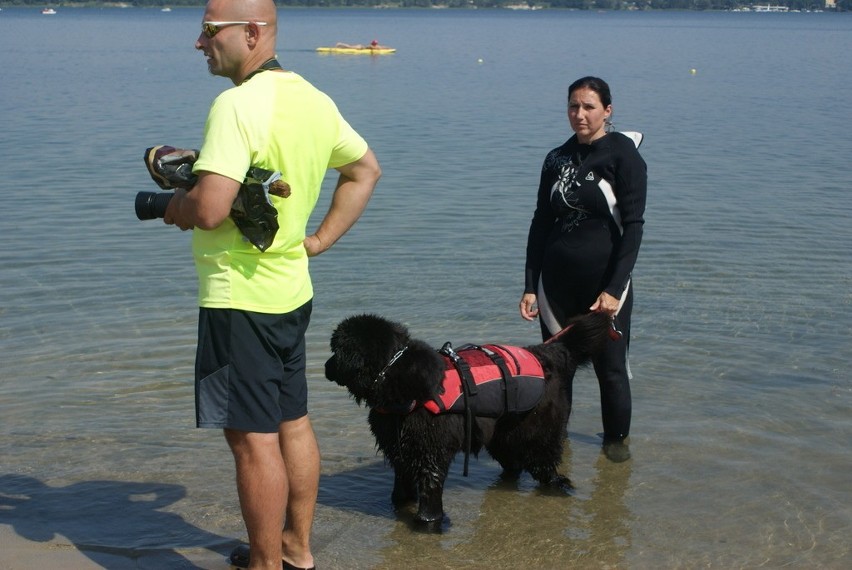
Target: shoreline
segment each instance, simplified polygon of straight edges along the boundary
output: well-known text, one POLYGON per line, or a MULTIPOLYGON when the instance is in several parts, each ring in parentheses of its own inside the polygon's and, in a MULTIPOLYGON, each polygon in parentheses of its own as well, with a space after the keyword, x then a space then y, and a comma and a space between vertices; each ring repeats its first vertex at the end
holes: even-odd
MULTIPOLYGON (((754 10, 757 1, 726 9, 682 8, 653 8, 649 7, 620 9, 561 7, 555 7, 536 4, 528 8, 523 8, 523 3, 498 6, 450 6, 437 4, 429 6, 404 6, 396 4, 366 5, 313 6, 308 4, 298 5, 277 6, 277 10, 301 10, 305 9, 320 10, 428 10, 481 11, 540 12, 552 11, 597 12, 691 12, 723 13, 727 12, 748 13, 845 13, 843 9, 831 8, 798 10, 791 8, 785 11, 765 10, 754 10)), ((45 2, 26 4, 0 1, 0 9, 40 10, 44 8, 63 9, 95 8, 102 9, 150 9, 160 11, 167 7, 171 11, 182 9, 197 9, 205 7, 205 1, 189 4, 161 5, 135 5, 124 2, 78 2, 70 3, 60 0, 56 2, 45 2)), ((768 5, 786 7, 786 5, 769 3, 768 5)))

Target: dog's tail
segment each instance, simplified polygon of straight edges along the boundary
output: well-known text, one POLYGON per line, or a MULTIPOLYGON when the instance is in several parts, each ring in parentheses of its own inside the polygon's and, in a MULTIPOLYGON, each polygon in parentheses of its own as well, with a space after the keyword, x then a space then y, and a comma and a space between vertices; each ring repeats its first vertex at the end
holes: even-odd
POLYGON ((576 362, 582 363, 587 361, 604 350, 607 340, 611 338, 612 322, 609 316, 600 312, 592 312, 571 319, 566 327, 544 344, 552 344, 557 343, 566 346, 576 362))

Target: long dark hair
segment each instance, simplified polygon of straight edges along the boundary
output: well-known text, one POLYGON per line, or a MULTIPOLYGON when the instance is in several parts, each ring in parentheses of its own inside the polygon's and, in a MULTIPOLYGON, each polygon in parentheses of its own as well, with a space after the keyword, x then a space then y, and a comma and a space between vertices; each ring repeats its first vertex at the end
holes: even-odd
POLYGON ((610 89, 607 83, 602 79, 592 76, 586 76, 575 81, 568 87, 568 100, 574 91, 581 88, 587 88, 597 93, 604 107, 611 105, 612 99, 610 89))

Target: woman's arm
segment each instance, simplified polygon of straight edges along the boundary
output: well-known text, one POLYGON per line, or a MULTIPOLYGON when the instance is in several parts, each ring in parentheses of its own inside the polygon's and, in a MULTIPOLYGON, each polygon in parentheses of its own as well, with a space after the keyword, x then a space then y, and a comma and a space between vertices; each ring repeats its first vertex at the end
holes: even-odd
POLYGON ((647 175, 646 164, 632 142, 625 137, 621 137, 615 163, 615 193, 622 224, 623 232, 613 259, 614 266, 612 276, 604 292, 616 298, 620 298, 627 286, 637 258, 643 235, 644 217, 647 189, 647 175))

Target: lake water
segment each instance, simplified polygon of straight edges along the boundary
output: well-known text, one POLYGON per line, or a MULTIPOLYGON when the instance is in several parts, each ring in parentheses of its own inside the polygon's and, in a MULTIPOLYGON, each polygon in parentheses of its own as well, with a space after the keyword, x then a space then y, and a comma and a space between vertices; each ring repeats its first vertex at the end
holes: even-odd
MULTIPOLYGON (((280 11, 279 60, 330 94, 376 152, 385 174, 364 218, 333 250, 311 262, 317 297, 308 339, 311 413, 324 458, 314 537, 315 555, 320 568, 848 568, 852 562, 852 381, 848 370, 852 352, 852 208, 849 201, 852 116, 846 107, 852 76, 847 56, 852 37, 852 17, 843 14, 645 13, 293 9, 280 11), (345 315, 373 311, 402 322, 431 344, 497 341, 524 345, 537 341, 537 327, 519 319, 525 244, 542 159, 570 135, 565 112, 567 84, 585 74, 601 75, 613 86, 615 128, 644 131, 649 190, 645 238, 637 267, 632 352, 634 413, 629 462, 614 464, 600 454, 598 388, 590 370, 578 373, 564 469, 577 487, 571 497, 545 496, 527 476, 511 489, 500 483, 496 464, 481 456, 466 479, 454 464, 444 498, 450 525, 440 536, 412 532, 410 512, 394 513, 389 500, 393 476, 376 455, 363 410, 322 376, 331 330, 345 315), (370 40, 399 48, 392 57, 317 55, 315 46, 370 40)), ((62 9, 49 18, 30 8, 0 11, 0 201, 0 522, 32 542, 62 536, 103 568, 119 568, 113 555, 131 553, 143 568, 191 568, 198 551, 226 552, 244 533, 233 484, 232 461, 219 431, 194 429, 192 384, 196 315, 196 283, 187 234, 134 217, 133 198, 139 190, 156 190, 142 164, 142 151, 155 144, 197 147, 210 100, 230 84, 207 74, 203 57, 193 49, 202 11, 197 9, 62 9)), ((330 175, 316 218, 326 209, 333 181, 330 175)))

